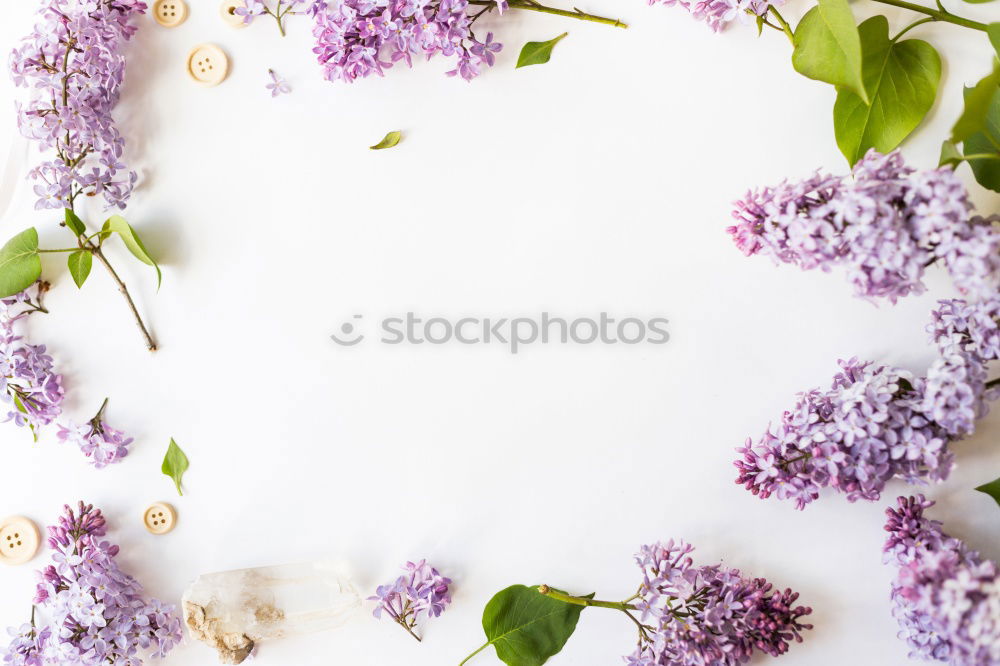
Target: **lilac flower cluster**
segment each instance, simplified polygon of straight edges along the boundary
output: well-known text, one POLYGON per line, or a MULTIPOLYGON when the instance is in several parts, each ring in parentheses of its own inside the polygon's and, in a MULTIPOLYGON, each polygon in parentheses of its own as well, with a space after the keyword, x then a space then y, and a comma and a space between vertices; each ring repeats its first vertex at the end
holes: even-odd
MULTIPOLYGON (((928 384, 936 380, 916 377, 906 371, 852 360, 840 361, 841 369, 828 390, 815 389, 799 394, 797 404, 784 414, 777 427, 768 429, 756 444, 750 438, 738 451, 742 457, 734 463, 739 471, 737 481, 757 496, 793 500, 800 509, 818 497, 820 488, 832 487, 845 494, 848 500, 877 500, 887 481, 894 477, 900 477, 912 483, 944 480, 953 466, 953 456, 947 448, 953 436, 935 417, 936 413, 925 399, 928 384)), ((947 422, 951 415, 939 414, 947 422)))
POLYGON ((48 527, 48 546, 54 550, 53 563, 41 571, 35 602, 50 619, 50 626, 38 630, 33 623, 16 632, 3 662, 10 666, 37 666, 50 663, 65 666, 96 666, 107 664, 138 666, 143 663, 142 654, 148 653, 155 657, 162 657, 181 641, 181 624, 173 607, 156 600, 144 600, 141 584, 120 570, 115 560, 120 548, 101 539, 106 533, 105 520, 100 511, 81 502, 76 512, 67 506, 57 525, 48 527))
POLYGON ((54 371, 53 360, 48 354, 45 346, 29 344, 14 331, 15 323, 34 312, 45 311, 41 304, 41 297, 49 285, 45 283, 36 283, 33 289, 35 296, 31 296, 32 289, 26 290, 11 298, 0 300, 0 399, 8 405, 5 421, 12 421, 19 426, 28 426, 37 436, 37 430, 55 420, 61 413, 64 394, 61 375, 54 371))
MULTIPOLYGON (((317 55, 327 80, 349 82, 375 74, 383 76, 385 70, 401 60, 411 67, 414 56, 431 57, 438 54, 456 59, 456 67, 447 74, 458 75, 468 81, 479 75, 482 66, 492 66, 502 45, 492 40, 491 32, 484 41, 479 41, 472 32, 472 26, 479 14, 469 15, 470 0, 319 0, 311 8, 315 19, 314 34, 317 44, 313 50, 317 55)), ((496 6, 501 13, 507 3, 500 2, 496 6)))
POLYGON ((78 425, 71 422, 67 424, 60 424, 57 436, 60 441, 76 445, 90 460, 96 469, 100 469, 109 465, 120 462, 128 453, 128 446, 134 441, 122 432, 111 427, 102 418, 108 402, 106 398, 99 411, 91 420, 84 424, 78 425))
POLYGON ((817 174, 801 182, 787 182, 750 192, 735 206, 736 225, 727 228, 735 243, 747 256, 760 253, 771 257, 777 263, 795 264, 804 270, 844 266, 857 295, 868 299, 885 298, 894 303, 898 298, 926 291, 922 280, 926 267, 938 260, 946 267, 960 291, 978 299, 996 293, 1000 276, 1000 231, 992 224, 1000 218, 970 217, 971 206, 966 189, 952 170, 946 167, 919 172, 905 165, 899 151, 884 156, 872 150, 854 167, 852 179, 817 174))
POLYGON ((643 572, 643 581, 638 593, 636 607, 642 613, 639 645, 635 652, 624 659, 629 666, 729 666, 748 663, 757 650, 774 657, 787 653, 791 640, 802 641, 801 632, 813 628, 800 620, 812 612, 810 608, 794 605, 799 595, 791 590, 775 590, 772 584, 761 578, 744 578, 738 570, 715 565, 695 567, 690 554, 694 547, 683 542, 671 541, 642 546, 635 560, 643 572))
POLYGON ((452 581, 440 574, 437 570, 422 560, 416 563, 407 562, 403 568, 405 573, 392 582, 378 587, 375 594, 367 600, 379 602, 373 613, 376 618, 381 618, 383 612, 404 628, 419 642, 420 638, 413 631, 419 618, 425 614, 430 617, 438 617, 451 601, 449 587, 452 581))
POLYGON ((942 531, 940 522, 925 517, 923 512, 934 504, 919 495, 898 498, 897 507, 887 509, 888 520, 885 529, 890 533, 884 548, 884 560, 898 569, 892 588, 893 614, 901 628, 899 635, 911 649, 911 657, 944 662, 958 666, 994 666, 1000 662, 1000 570, 994 562, 983 559, 959 540, 949 536, 942 531))
POLYGON ((713 31, 720 31, 733 21, 739 19, 744 20, 752 16, 764 17, 772 6, 780 6, 784 4, 784 0, 649 0, 650 5, 661 5, 670 7, 679 5, 689 12, 696 20, 704 21, 713 31))
POLYGON ((45 0, 35 29, 11 55, 10 68, 15 85, 30 89, 33 98, 18 107, 18 124, 23 136, 39 142, 42 150, 51 150, 55 155, 30 171, 29 178, 35 181, 36 208, 71 208, 79 194, 102 195, 108 207, 124 208, 137 177, 121 161, 125 142, 112 120, 111 112, 118 100, 120 86, 124 78, 125 60, 120 47, 136 32, 131 20, 146 9, 145 3, 138 0, 45 0))

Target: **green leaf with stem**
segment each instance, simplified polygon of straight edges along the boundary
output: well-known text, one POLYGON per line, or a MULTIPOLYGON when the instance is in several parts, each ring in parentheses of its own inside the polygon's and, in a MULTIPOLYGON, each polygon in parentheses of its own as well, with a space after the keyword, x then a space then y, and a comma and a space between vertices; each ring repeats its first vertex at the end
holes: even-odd
POLYGON ((993 481, 976 487, 975 490, 986 494, 992 497, 1000 506, 1000 478, 993 481))
POLYGON ((550 59, 552 51, 557 44, 569 34, 565 32, 560 35, 547 41, 541 42, 527 42, 521 49, 515 69, 527 66, 547 63, 550 59))
POLYGON ((402 137, 402 131, 389 131, 380 142, 374 145, 370 146, 370 150, 380 150, 390 148, 396 146, 400 141, 402 137))
POLYGON ((74 234, 77 237, 85 235, 86 231, 85 225, 72 209, 66 207, 65 212, 65 224, 74 234))
POLYGON ((862 48, 858 30, 853 14, 847 0, 820 0, 817 6, 807 12, 794 31, 792 62, 795 70, 807 77, 851 90, 865 103, 869 102, 862 72, 862 48))
POLYGON ((39 255, 37 231, 32 227, 23 231, 12 238, 0 249, 0 298, 6 298, 21 292, 37 280, 41 274, 41 261, 39 255))
POLYGON ((68 255, 68 268, 73 279, 78 288, 82 288, 90 273, 92 268, 93 256, 91 252, 86 250, 78 250, 68 255))
POLYGON ((941 60, 936 50, 926 41, 889 39, 887 19, 880 14, 863 22, 858 29, 862 45, 864 85, 870 98, 868 103, 846 87, 839 88, 834 108, 834 126, 837 143, 849 163, 854 165, 871 147, 885 154, 897 147, 922 121, 933 105, 941 75, 941 60))
POLYGON ((966 88, 964 94, 964 110, 953 127, 950 141, 956 144, 963 142, 971 136, 983 130, 986 126, 992 100, 995 95, 1000 88, 1000 63, 995 63, 993 71, 971 88, 966 88))
POLYGON ((189 461, 185 454, 176 443, 172 437, 169 446, 164 458, 161 468, 162 473, 172 478, 175 484, 178 494, 182 496, 182 478, 189 466, 189 461))
POLYGON ((156 262, 146 249, 139 236, 124 218, 118 215, 112 215, 104 224, 102 228, 102 239, 105 234, 117 233, 131 254, 144 263, 151 266, 156 270, 158 280, 157 289, 162 284, 162 273, 156 262))
POLYGON ((497 593, 489 602, 483 612, 482 623, 488 641, 463 660, 459 666, 466 663, 488 647, 493 646, 499 659, 510 666, 540 666, 561 650, 575 630, 583 606, 568 604, 541 594, 537 587, 514 585, 497 593))

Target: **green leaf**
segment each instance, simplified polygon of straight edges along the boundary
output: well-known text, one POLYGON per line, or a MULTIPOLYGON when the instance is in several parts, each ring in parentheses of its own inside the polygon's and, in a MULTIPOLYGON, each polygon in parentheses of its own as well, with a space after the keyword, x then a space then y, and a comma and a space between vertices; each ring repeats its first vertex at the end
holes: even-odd
POLYGON ((380 142, 370 147, 371 150, 380 150, 390 148, 396 146, 400 141, 402 137, 402 131, 389 131, 380 142))
POLYGON ((68 255, 68 267, 72 277, 78 288, 82 287, 90 273, 92 266, 93 257, 91 252, 83 250, 78 250, 68 255))
MULTIPOLYGON (((977 181, 983 186, 996 192, 1000 192, 1000 159, 973 159, 972 156, 995 156, 1000 157, 1000 90, 996 90, 993 95, 987 110, 981 131, 975 133, 963 142, 963 150, 977 181)), ((966 100, 971 93, 970 89, 966 89, 966 100)))
MULTIPOLYGON (((997 57, 1000 58, 1000 23, 990 23, 987 27, 987 35, 997 54, 997 57)), ((983 0, 987 2, 991 0, 983 0)))
POLYGON ((38 252, 38 237, 37 232, 33 227, 23 231, 12 238, 0 249, 0 298, 6 298, 14 295, 24 290, 37 280, 41 274, 41 262, 38 252))
POLYGON ((792 58, 793 67, 800 73, 809 78, 822 81, 851 90, 867 104, 868 98, 862 73, 862 46, 855 20, 847 0, 820 0, 818 5, 806 13, 796 28, 793 41, 794 47, 792 58))
POLYGON ((161 286, 162 276, 160 268, 148 252, 138 235, 125 219, 118 215, 112 215, 103 225, 102 232, 106 234, 110 232, 118 233, 126 247, 134 256, 142 262, 153 267, 156 271, 158 280, 157 289, 161 286))
POLYGON ((864 82, 870 98, 869 105, 849 89, 840 87, 834 107, 834 126, 837 144, 849 163, 853 165, 872 147, 885 154, 897 147, 922 121, 933 105, 941 73, 941 60, 936 50, 928 43, 921 40, 890 41, 888 34, 888 21, 883 15, 877 15, 863 22, 859 28, 864 56, 864 82))
POLYGON ((499 659, 510 666, 540 666, 561 650, 574 631, 584 607, 559 601, 541 594, 536 587, 515 585, 502 590, 493 597, 484 610, 482 622, 488 641, 481 649, 493 645, 499 659))
POLYGON ((179 495, 183 495, 181 482, 183 475, 189 466, 188 458, 172 438, 164 458, 161 468, 162 473, 172 478, 174 482, 179 495))
POLYGON ((547 63, 550 59, 553 47, 568 35, 567 31, 560 35, 547 41, 541 42, 527 42, 521 49, 515 69, 527 66, 547 63))
POLYGON ((65 211, 65 225, 78 237, 85 234, 86 228, 82 221, 72 209, 67 208, 65 211))
POLYGON ((974 489, 990 496, 1000 505, 1000 478, 977 487, 974 489))
POLYGON ((974 134, 983 130, 986 125, 992 99, 1000 88, 1000 65, 996 65, 992 72, 971 88, 964 88, 964 108, 962 113, 952 129, 951 141, 956 144, 964 141, 974 134))
POLYGON ((952 141, 946 140, 942 142, 938 167, 947 165, 955 168, 964 161, 964 157, 956 145, 952 141))

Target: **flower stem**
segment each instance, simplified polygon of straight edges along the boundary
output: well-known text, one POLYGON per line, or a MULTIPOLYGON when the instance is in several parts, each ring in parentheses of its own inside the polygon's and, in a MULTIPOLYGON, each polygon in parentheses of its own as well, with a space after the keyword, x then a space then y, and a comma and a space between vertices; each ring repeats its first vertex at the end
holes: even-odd
POLYGON ((996 378, 985 383, 985 388, 988 389, 994 388, 1000 385, 1000 378, 996 378))
POLYGON ((103 253, 99 246, 92 246, 90 250, 93 255, 106 269, 118 287, 119 292, 123 295, 138 327, 145 341, 148 351, 155 351, 157 348, 156 342, 149 333, 127 288, 103 253))
POLYGON ((777 22, 782 30, 788 38, 794 45, 794 34, 790 25, 783 17, 777 9, 773 5, 768 8, 770 12, 777 22))
POLYGON ((930 8, 903 0, 873 0, 876 2, 907 9, 916 12, 925 14, 937 21, 942 21, 984 32, 988 29, 986 24, 957 16, 946 11, 930 8))
POLYGON ((579 597, 566 594, 553 589, 546 585, 541 585, 537 590, 543 595, 566 603, 588 607, 598 607, 619 610, 625 612, 629 610, 637 610, 637 606, 624 602, 603 601, 592 599, 585 597, 579 597))
MULTIPOLYGON (((621 28, 628 28, 627 24, 617 19, 604 17, 586 13, 577 9, 571 11, 545 6, 533 0, 508 0, 508 8, 540 12, 603 24, 621 28)), ((469 0, 469 5, 484 6, 496 6, 496 0, 469 0)))
POLYGON ((492 644, 492 641, 489 641, 477 649, 460 662, 458 666, 462 666, 468 662, 477 655, 492 644))

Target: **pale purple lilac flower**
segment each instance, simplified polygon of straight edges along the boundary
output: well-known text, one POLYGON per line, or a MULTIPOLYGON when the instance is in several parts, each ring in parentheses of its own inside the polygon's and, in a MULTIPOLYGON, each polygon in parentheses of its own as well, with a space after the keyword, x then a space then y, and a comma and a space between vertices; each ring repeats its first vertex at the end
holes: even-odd
POLYGON ((929 519, 923 513, 935 503, 919 496, 898 498, 897 507, 887 509, 888 520, 885 528, 889 535, 884 548, 884 560, 897 569, 892 589, 893 614, 900 626, 899 637, 907 642, 913 658, 945 662, 954 666, 995 666, 1000 663, 1000 571, 994 562, 983 559, 959 540, 944 533, 940 522, 929 519))
POLYGON ((103 415, 109 400, 105 399, 97 414, 89 421, 81 425, 71 422, 60 424, 57 436, 60 441, 76 445, 90 460, 96 469, 100 469, 112 464, 120 462, 128 453, 128 446, 132 443, 133 439, 122 432, 111 427, 103 420, 103 415))
POLYGON ((57 525, 48 527, 48 545, 53 551, 53 563, 39 572, 39 581, 34 602, 50 623, 31 637, 31 631, 17 631, 3 661, 10 666, 36 666, 40 664, 59 664, 65 666, 139 666, 144 663, 144 655, 163 657, 182 640, 181 623, 173 607, 154 599, 145 600, 142 586, 133 578, 119 569, 115 558, 120 548, 104 540, 106 525, 100 511, 81 502, 76 513, 67 505, 57 525))
POLYGON ((733 215, 739 222, 727 229, 737 246, 747 255, 760 254, 769 256, 777 263, 794 264, 804 270, 844 267, 857 295, 869 299, 885 298, 894 303, 899 298, 926 291, 923 278, 927 266, 938 261, 948 270, 960 291, 976 299, 989 297, 997 291, 1000 281, 1000 231, 992 224, 1000 219, 970 216, 971 205, 965 187, 952 170, 946 167, 919 172, 905 165, 899 151, 884 156, 872 150, 854 167, 853 178, 828 176, 819 173, 803 181, 789 182, 749 192, 737 205, 733 215))
POLYGON ((134 17, 146 11, 146 4, 138 0, 44 0, 35 29, 10 56, 10 69, 15 85, 31 90, 30 100, 17 105, 18 126, 24 137, 37 141, 42 151, 50 151, 53 156, 29 171, 29 178, 35 182, 36 208, 71 208, 78 195, 102 196, 107 206, 123 208, 130 196, 137 176, 122 163, 124 141, 114 123, 111 112, 118 100, 125 69, 125 59, 121 48, 135 33, 134 17))
POLYGON ((378 586, 376 594, 367 600, 379 602, 373 613, 377 619, 384 613, 398 623, 419 641, 420 639, 413 631, 420 616, 438 617, 451 601, 449 587, 452 581, 442 575, 423 560, 417 562, 407 562, 403 568, 405 573, 390 583, 378 586))
POLYGON ((685 9, 697 20, 703 21, 714 31, 719 32, 734 20, 748 21, 753 15, 762 17, 767 14, 770 6, 780 6, 784 4, 784 0, 649 0, 649 5, 661 5, 670 7, 678 5, 685 9))
MULTIPOLYGON (((314 34, 317 44, 314 50, 328 80, 349 82, 375 74, 383 76, 384 70, 401 61, 410 67, 415 56, 429 58, 437 54, 455 58, 456 67, 447 73, 451 76, 457 75, 468 81, 477 76, 483 66, 492 66, 502 45, 492 41, 492 32, 483 43, 474 36, 471 26, 477 17, 469 14, 470 6, 467 0, 384 0, 377 2, 370 0, 319 0, 311 8, 315 19, 314 34)), ((502 12, 505 3, 500 3, 496 8, 502 12)))
POLYGON ((266 89, 270 91, 272 97, 276 97, 282 94, 286 94, 291 92, 291 88, 285 80, 272 69, 267 70, 272 81, 266 84, 266 89))
POLYGON ((62 376, 54 371, 53 359, 48 354, 45 346, 30 344, 20 335, 15 334, 15 324, 35 312, 44 312, 41 302, 42 295, 48 289, 48 284, 39 282, 27 290, 7 299, 0 300, 0 399, 6 406, 5 421, 11 421, 20 426, 28 426, 36 437, 38 429, 51 423, 61 414, 64 391, 62 384, 62 376))
POLYGON ((642 626, 638 648, 624 659, 629 666, 731 666, 748 663, 757 650, 774 657, 786 653, 792 640, 802 642, 801 632, 813 628, 800 620, 813 611, 807 607, 794 605, 799 595, 789 589, 782 592, 763 578, 746 578, 738 570, 716 565, 695 567, 690 554, 694 548, 680 540, 642 546, 635 559, 644 574, 636 604, 642 626))

